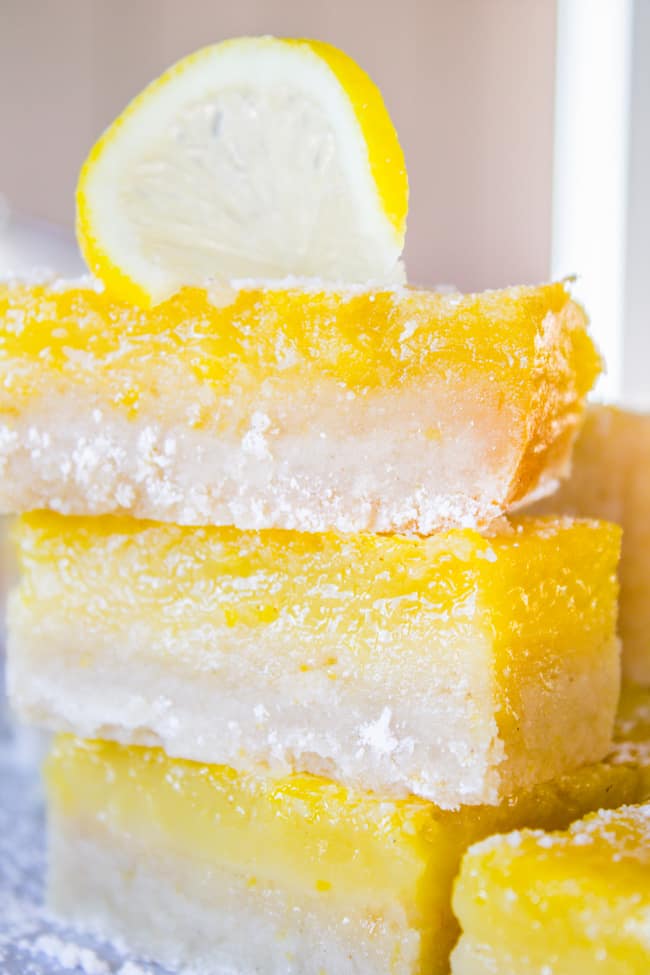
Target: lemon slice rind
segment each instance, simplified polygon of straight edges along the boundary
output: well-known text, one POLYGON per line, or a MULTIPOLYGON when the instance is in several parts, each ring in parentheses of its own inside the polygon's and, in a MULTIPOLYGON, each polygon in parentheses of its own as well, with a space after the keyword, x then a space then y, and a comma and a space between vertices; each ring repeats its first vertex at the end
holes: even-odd
POLYGON ((401 262, 409 189, 401 149, 377 87, 349 57, 321 42, 280 40, 273 38, 241 38, 205 48, 178 63, 138 95, 95 145, 82 169, 77 192, 77 230, 81 248, 90 268, 115 295, 144 306, 161 301, 182 286, 245 279, 276 279, 291 276, 342 282, 400 283, 405 278, 401 262))

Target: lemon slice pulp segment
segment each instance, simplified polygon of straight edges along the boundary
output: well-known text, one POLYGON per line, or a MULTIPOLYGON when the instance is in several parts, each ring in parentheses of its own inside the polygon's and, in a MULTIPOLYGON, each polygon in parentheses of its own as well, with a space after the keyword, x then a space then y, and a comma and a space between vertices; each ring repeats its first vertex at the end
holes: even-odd
POLYGON ((401 260, 408 202, 408 184, 401 147, 378 88, 354 61, 335 48, 321 42, 266 37, 233 39, 201 50, 176 64, 138 95, 98 141, 82 168, 77 193, 77 234, 88 266, 115 296, 146 306, 160 302, 182 286, 247 279, 317 278, 323 281, 393 283, 404 279, 401 260))

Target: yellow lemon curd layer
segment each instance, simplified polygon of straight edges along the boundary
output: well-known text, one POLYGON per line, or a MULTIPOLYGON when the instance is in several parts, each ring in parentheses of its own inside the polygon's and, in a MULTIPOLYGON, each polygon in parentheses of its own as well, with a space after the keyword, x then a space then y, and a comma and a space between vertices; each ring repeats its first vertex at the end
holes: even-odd
MULTIPOLYGON (((408 926, 420 934, 420 961, 416 971, 426 975, 447 971, 448 953, 458 932, 450 907, 451 885, 464 849, 493 832, 525 826, 559 830, 592 809, 637 801, 644 797, 643 760, 604 762, 583 768, 530 791, 513 796, 496 807, 483 806, 448 812, 415 797, 398 800, 348 789, 321 777, 296 774, 278 779, 234 773, 232 769, 172 759, 160 750, 59 736, 46 763, 50 811, 86 835, 96 833, 137 856, 138 850, 225 869, 259 892, 262 911, 264 890, 281 889, 289 906, 315 896, 331 917, 377 919, 400 908, 408 926)), ((632 729, 635 708, 649 707, 647 694, 628 707, 628 731, 632 729)), ((367 937, 367 928, 359 929, 359 938, 367 937)))
POLYGON ((230 627, 265 627, 289 612, 297 627, 314 638, 326 630, 331 639, 369 653, 376 647, 377 628, 429 626, 462 630, 470 619, 483 624, 482 612, 489 613, 497 658, 503 654, 510 666, 517 666, 514 641, 530 646, 541 633, 563 653, 575 648, 579 637, 606 634, 617 592, 615 575, 621 532, 617 525, 593 520, 549 517, 512 519, 485 536, 472 529, 457 529, 423 538, 399 535, 304 533, 280 530, 244 531, 229 527, 188 527, 116 517, 70 517, 42 511, 23 515, 14 522, 13 533, 23 578, 23 598, 43 600, 47 593, 39 584, 38 571, 50 568, 67 587, 55 596, 81 602, 109 626, 132 603, 145 612, 164 613, 181 628, 192 613, 230 627), (111 601, 110 613, 90 596, 103 591, 111 601), (473 614, 477 596, 479 613, 473 614))
POLYGON ((23 580, 11 599, 9 667, 13 700, 26 717, 90 737, 111 737, 104 727, 119 728, 119 739, 142 743, 142 728, 149 729, 172 755, 253 768, 261 763, 327 773, 349 784, 395 792, 415 792, 443 806, 487 802, 604 756, 610 746, 618 693, 619 659, 615 630, 620 529, 607 523, 548 518, 517 520, 487 538, 468 528, 426 537, 314 534, 278 531, 243 532, 230 528, 191 528, 110 518, 89 519, 37 513, 19 519, 15 533, 23 580), (169 723, 156 702, 162 687, 180 721, 169 723), (91 696, 92 708, 78 709, 91 696))
POLYGON ((646 975, 650 968, 650 804, 598 812, 574 824, 565 832, 525 831, 489 839, 468 851, 454 893, 454 906, 464 932, 453 956, 453 975, 484 975, 504 972, 532 975, 547 971, 551 975, 646 975))
POLYGON ((130 414, 137 413, 140 396, 152 393, 157 369, 163 362, 170 372, 176 368, 223 391, 280 377, 285 385, 308 383, 316 377, 327 376, 353 390, 401 385, 429 375, 442 376, 452 366, 467 377, 480 373, 488 380, 503 382, 503 396, 512 395, 524 406, 540 373, 555 371, 560 395, 574 399, 590 390, 601 364, 585 328, 585 317, 562 283, 469 295, 435 293, 413 289, 384 290, 250 287, 213 292, 187 287, 156 307, 145 311, 114 299, 91 286, 59 285, 0 284, 0 362, 21 359, 38 367, 38 371, 3 377, 1 408, 32 393, 35 384, 49 375, 81 383, 111 386, 115 402, 130 414), (562 315, 554 336, 543 336, 546 316, 562 315))

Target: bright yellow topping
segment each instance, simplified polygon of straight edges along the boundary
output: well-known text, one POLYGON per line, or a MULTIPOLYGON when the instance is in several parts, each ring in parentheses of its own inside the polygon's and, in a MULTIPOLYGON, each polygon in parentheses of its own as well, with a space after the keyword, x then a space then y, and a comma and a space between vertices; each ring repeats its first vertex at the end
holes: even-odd
POLYGON ((592 385, 601 364, 586 330, 584 314, 571 300, 563 284, 462 296, 413 290, 327 291, 292 289, 250 289, 209 294, 199 289, 186 289, 150 311, 139 310, 88 287, 0 285, 0 363, 4 376, 0 404, 3 410, 43 386, 50 377, 109 390, 128 413, 138 410, 139 399, 152 394, 165 375, 209 385, 224 396, 235 391, 241 397, 264 381, 299 390, 329 378, 358 392, 422 382, 447 382, 450 373, 481 385, 497 384, 493 394, 523 410, 531 408, 543 382, 548 382, 549 410, 574 408, 592 385), (548 315, 558 315, 553 332, 545 331, 548 315))
POLYGON ((599 640, 609 639, 617 592, 615 574, 621 531, 609 523, 547 519, 521 519, 489 538, 467 528, 420 538, 396 535, 305 533, 276 530, 247 532, 228 527, 197 528, 111 517, 66 517, 46 511, 21 516, 14 530, 22 572, 21 598, 27 603, 37 595, 42 609, 48 590, 57 606, 69 599, 109 627, 123 614, 151 615, 182 628, 201 620, 230 627, 265 627, 282 617, 295 632, 295 641, 306 646, 339 643, 364 655, 385 654, 377 640, 379 630, 410 635, 404 649, 418 636, 440 632, 463 639, 470 625, 493 641, 495 662, 510 674, 525 673, 529 656, 539 668, 543 645, 550 656, 600 652, 599 640), (59 586, 53 588, 53 578, 38 572, 49 567, 61 574, 59 586), (101 593, 110 598, 111 612, 93 595, 101 593))
POLYGON ((515 972, 519 975, 536 975, 547 970, 555 975, 645 975, 650 969, 650 948, 648 920, 650 913, 650 804, 597 813, 577 822, 565 833, 522 832, 488 840, 468 852, 454 894, 454 907, 465 932, 454 954, 453 975, 479 975, 489 972, 515 972))
POLYGON ((208 279, 314 277, 329 281, 390 282, 404 278, 398 262, 403 247, 408 203, 408 183, 402 150, 378 88, 348 56, 324 42, 263 37, 234 39, 203 49, 177 63, 136 97, 94 146, 82 169, 77 192, 77 229, 80 246, 89 266, 114 296, 145 306, 160 302, 184 285, 202 284, 208 279))

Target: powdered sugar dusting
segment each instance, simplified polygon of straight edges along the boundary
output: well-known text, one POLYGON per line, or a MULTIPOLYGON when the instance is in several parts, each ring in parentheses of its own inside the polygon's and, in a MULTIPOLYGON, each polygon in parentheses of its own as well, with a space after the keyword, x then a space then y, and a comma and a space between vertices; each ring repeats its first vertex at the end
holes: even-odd
POLYGON ((242 442, 242 448, 244 452, 260 460, 270 459, 271 455, 265 435, 271 425, 271 421, 267 415, 259 411, 255 411, 252 416, 250 428, 244 436, 242 442))
POLYGON ((377 721, 363 725, 360 730, 360 739, 363 744, 380 756, 387 756, 398 747, 398 740, 392 733, 390 728, 392 715, 390 707, 385 707, 377 721))
POLYGON ((60 967, 67 970, 80 970, 86 975, 111 975, 109 965, 99 957, 97 953, 91 949, 79 945, 73 942, 65 941, 54 935, 41 935, 36 939, 34 946, 35 950, 51 959, 60 967))

